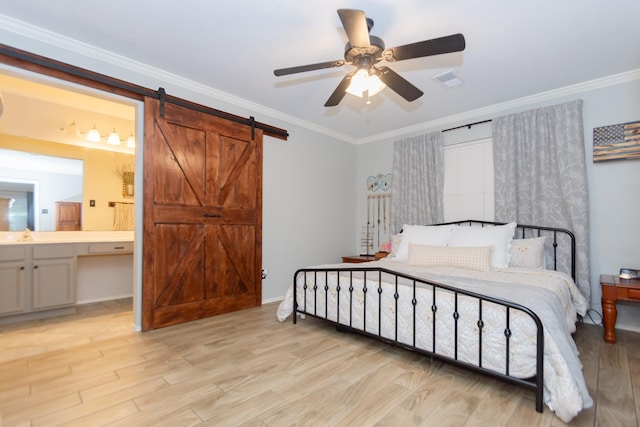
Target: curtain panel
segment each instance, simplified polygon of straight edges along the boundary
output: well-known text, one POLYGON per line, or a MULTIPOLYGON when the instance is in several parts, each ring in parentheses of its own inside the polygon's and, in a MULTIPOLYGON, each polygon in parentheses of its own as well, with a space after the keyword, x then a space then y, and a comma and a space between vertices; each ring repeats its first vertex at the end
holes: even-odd
POLYGON ((443 136, 441 132, 434 132, 429 134, 403 139, 394 142, 394 150, 392 175, 393 179, 392 214, 392 233, 399 233, 404 224, 416 224, 425 225, 443 222, 444 211, 443 206, 444 172, 444 149, 443 136))
MULTIPOLYGON (((576 283, 582 294, 590 301, 591 290, 589 266, 589 217, 588 192, 582 111, 582 99, 571 102, 496 118, 492 122, 492 131, 495 173, 495 221, 506 222, 515 221, 523 223, 565 228, 573 232, 576 238, 576 283)), ((560 254, 561 263, 568 264, 569 254, 560 254)))

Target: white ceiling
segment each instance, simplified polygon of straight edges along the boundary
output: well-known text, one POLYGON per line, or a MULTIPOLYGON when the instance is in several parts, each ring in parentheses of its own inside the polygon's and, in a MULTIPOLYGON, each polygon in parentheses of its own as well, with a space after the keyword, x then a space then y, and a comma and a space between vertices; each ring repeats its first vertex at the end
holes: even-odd
MULTIPOLYGON (((343 2, 332 0, 285 1, 281 0, 223 0, 219 1, 177 0, 2 0, 0 21, 35 26, 152 67, 212 88, 228 99, 255 104, 258 110, 332 132, 342 139, 357 142, 427 123, 452 122, 470 112, 477 116, 502 103, 640 69, 640 0, 484 0, 388 0, 343 2), (360 98, 347 95, 337 107, 325 108, 324 103, 351 66, 279 77, 274 76, 273 69, 341 59, 347 39, 336 11, 340 8, 362 9, 376 22, 371 34, 383 38, 387 48, 461 32, 466 37, 466 51, 386 64, 424 92, 422 98, 410 103, 388 89, 375 96, 369 106, 360 98), (448 90, 432 77, 452 69, 465 83, 461 86, 448 90)), ((256 115, 258 121, 269 122, 268 118, 256 115)))

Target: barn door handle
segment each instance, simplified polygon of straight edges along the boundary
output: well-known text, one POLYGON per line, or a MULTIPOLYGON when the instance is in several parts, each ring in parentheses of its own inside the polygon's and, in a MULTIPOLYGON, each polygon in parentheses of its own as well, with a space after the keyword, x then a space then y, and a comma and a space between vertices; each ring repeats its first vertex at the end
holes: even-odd
POLYGON ((218 213, 214 214, 206 213, 203 216, 206 218, 221 218, 222 215, 218 213))

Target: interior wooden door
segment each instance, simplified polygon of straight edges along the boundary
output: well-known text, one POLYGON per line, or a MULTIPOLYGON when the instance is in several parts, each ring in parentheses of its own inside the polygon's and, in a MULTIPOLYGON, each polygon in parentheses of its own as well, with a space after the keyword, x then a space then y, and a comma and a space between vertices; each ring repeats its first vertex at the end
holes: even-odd
POLYGON ((262 132, 255 128, 253 139, 250 127, 169 103, 164 105, 164 117, 159 117, 159 100, 145 99, 143 268, 142 323, 143 330, 161 327, 260 305, 262 297, 261 281, 262 191, 262 132))
POLYGON ((82 203, 72 202, 55 202, 56 208, 56 231, 82 231, 82 226, 81 218, 82 212, 82 203))

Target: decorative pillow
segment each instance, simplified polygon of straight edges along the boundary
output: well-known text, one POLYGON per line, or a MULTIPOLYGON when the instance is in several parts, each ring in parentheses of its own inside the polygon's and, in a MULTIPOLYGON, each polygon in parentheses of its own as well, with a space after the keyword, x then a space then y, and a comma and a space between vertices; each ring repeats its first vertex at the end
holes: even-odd
POLYGON ((390 259, 395 257, 397 252, 398 247, 401 242, 402 238, 402 234, 396 234, 394 235, 390 235, 391 250, 388 256, 390 259))
POLYGON ((454 225, 434 226, 408 225, 404 224, 402 234, 400 234, 402 237, 395 254, 395 259, 399 261, 405 261, 408 259, 410 243, 436 246, 446 246, 453 228, 458 227, 454 225))
POLYGON ((511 245, 509 267, 521 267, 537 269, 542 269, 545 267, 544 252, 544 248, 546 237, 542 236, 542 237, 519 239, 514 239, 511 245))
POLYGON ((452 267, 482 271, 488 271, 491 267, 491 258, 492 246, 480 247, 461 247, 441 246, 419 245, 413 243, 409 245, 409 254, 408 265, 427 267, 452 267))
POLYGON ((513 222, 508 224, 499 226, 486 226, 482 227, 456 226, 453 230, 448 245, 455 247, 466 247, 493 246, 493 250, 491 260, 491 266, 495 268, 507 268, 509 264, 511 242, 512 242, 515 229, 517 223, 513 222))

